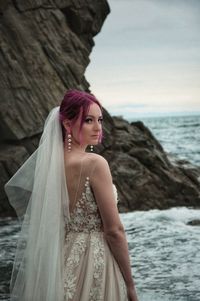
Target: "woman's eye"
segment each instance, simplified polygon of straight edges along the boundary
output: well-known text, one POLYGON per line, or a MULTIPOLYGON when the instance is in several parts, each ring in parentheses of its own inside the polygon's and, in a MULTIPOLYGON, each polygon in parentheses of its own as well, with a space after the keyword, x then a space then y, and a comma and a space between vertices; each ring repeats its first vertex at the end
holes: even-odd
MULTIPOLYGON (((93 119, 91 118, 86 118, 85 121, 87 123, 92 123, 93 121, 93 119)), ((103 121, 103 118, 99 118, 98 121, 100 123, 104 122, 103 121)))
POLYGON ((88 118, 86 119, 85 120, 86 123, 91 123, 92 121, 92 119, 90 118, 88 118))

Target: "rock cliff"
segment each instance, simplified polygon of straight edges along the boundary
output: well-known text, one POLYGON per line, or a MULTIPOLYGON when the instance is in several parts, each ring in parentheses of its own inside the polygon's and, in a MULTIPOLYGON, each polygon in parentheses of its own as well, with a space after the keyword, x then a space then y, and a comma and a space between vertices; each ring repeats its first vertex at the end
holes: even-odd
MULTIPOLYGON (((76 88, 89 90, 89 85, 84 76, 85 69, 89 63, 89 56, 94 44, 93 37, 100 31, 104 21, 109 12, 109 7, 106 0, 54 0, 2 0, 0 4, 0 109, 0 212, 1 217, 15 214, 7 201, 3 188, 5 183, 33 151, 37 146, 45 119, 52 107, 59 104, 65 91, 69 88, 76 88)), ((117 185, 120 201, 119 208, 122 212, 136 209, 163 208, 174 206, 199 206, 200 196, 200 185, 197 179, 199 171, 193 168, 185 168, 179 164, 172 164, 159 143, 142 122, 136 122, 131 124, 119 117, 113 118, 104 110, 104 130, 105 138, 102 145, 95 149, 107 158, 110 164, 114 181, 117 185)))
POLYGON ((132 210, 144 210, 156 208, 160 209, 164 209, 175 206, 183 206, 200 207, 200 183, 198 179, 200 174, 200 168, 194 167, 188 162, 184 162, 177 160, 173 162, 168 157, 161 145, 146 126, 141 121, 129 123, 125 120, 119 117, 112 118, 113 123, 112 144, 109 152, 107 151, 105 155, 110 163, 114 180, 118 189, 120 199, 119 208, 121 212, 126 212, 132 210))
POLYGON ((4 184, 36 147, 46 118, 51 108, 59 104, 67 88, 76 88, 88 90, 89 85, 84 76, 85 69, 89 63, 89 56, 94 45, 93 37, 99 32, 106 17, 110 10, 106 0, 11 0, 1 0, 0 5, 0 117, 0 167, 1 171, 0 182, 0 215, 9 215, 12 211, 6 200, 3 188, 4 184))

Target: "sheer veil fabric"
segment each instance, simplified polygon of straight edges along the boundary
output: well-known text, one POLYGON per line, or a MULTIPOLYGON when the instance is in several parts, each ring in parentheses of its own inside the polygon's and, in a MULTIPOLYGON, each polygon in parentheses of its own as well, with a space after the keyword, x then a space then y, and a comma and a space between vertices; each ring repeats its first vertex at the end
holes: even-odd
POLYGON ((5 186, 5 190, 11 204, 14 208, 22 225, 17 247, 10 284, 10 290, 11 292, 10 301, 64 301, 63 279, 64 255, 63 257, 64 235, 64 225, 70 220, 69 207, 69 198, 66 183, 64 161, 64 152, 61 125, 59 119, 59 107, 55 107, 50 113, 46 120, 43 133, 40 140, 38 148, 9 181, 5 186))

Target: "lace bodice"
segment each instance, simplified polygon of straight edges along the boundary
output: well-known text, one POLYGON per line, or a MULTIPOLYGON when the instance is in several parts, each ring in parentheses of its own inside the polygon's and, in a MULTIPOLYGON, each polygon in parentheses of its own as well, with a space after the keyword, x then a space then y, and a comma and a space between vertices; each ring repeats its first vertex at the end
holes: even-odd
MULTIPOLYGON (((83 192, 77 200, 74 207, 71 211, 70 220, 66 225, 66 230, 64 258, 64 285, 65 301, 86 300, 90 301, 119 300, 128 301, 126 289, 124 281, 117 264, 113 257, 109 248, 104 238, 102 221, 96 200, 90 182, 90 178, 86 177, 83 181, 83 192), (106 285, 112 289, 107 292, 106 285)), ((117 202, 117 192, 115 187, 113 184, 114 193, 116 202, 117 202)))
MULTIPOLYGON (((89 177, 86 177, 85 184, 85 188, 81 195, 81 196, 76 203, 74 208, 71 214, 70 215, 70 220, 66 225, 66 233, 71 232, 69 231, 76 232, 84 232, 88 233, 94 231, 103 231, 103 226, 99 210, 96 202, 95 197, 90 184, 89 177)), ((117 193, 115 185, 113 183, 114 194, 115 192, 115 198, 116 202, 118 201, 117 197, 117 193)))

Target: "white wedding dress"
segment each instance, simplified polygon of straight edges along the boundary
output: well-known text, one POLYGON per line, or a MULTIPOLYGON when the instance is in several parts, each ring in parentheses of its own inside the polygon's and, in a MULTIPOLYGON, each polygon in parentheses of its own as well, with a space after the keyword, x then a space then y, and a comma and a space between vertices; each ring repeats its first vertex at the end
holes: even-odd
MULTIPOLYGON (((105 240, 102 226, 102 222, 92 189, 90 185, 90 181, 89 177, 86 177, 84 187, 80 197, 76 203, 71 214, 71 221, 66 227, 64 253, 64 287, 65 301, 128 301, 125 283, 118 265, 111 252, 106 240, 105 240)), ((117 201, 116 189, 113 184, 113 189, 115 190, 116 200, 117 201)))
MULTIPOLYGON (((95 160, 90 164, 91 156, 86 155, 89 160, 84 161, 82 168, 75 156, 73 164, 64 160, 63 138, 59 118, 59 106, 50 111, 45 124, 38 148, 5 185, 5 190, 10 202, 22 223, 21 231, 19 236, 10 283, 10 301, 115 301, 128 301, 125 283, 118 265, 110 250, 104 235, 102 221, 91 185, 93 164, 95 160), (70 211, 70 198, 74 200, 74 206, 70 211), (79 193, 73 195, 74 190, 79 193)), ((106 187, 102 187, 102 193, 105 192, 106 187)))

